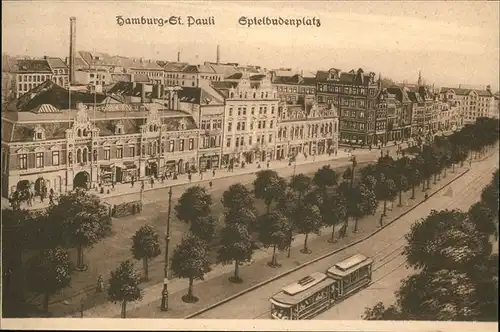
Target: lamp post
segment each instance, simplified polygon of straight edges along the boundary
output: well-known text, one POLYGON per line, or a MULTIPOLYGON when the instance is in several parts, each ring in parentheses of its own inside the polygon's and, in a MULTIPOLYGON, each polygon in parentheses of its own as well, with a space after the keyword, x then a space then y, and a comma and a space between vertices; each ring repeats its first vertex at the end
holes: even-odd
POLYGON ((161 295, 161 311, 168 311, 168 295, 169 297, 168 288, 168 282, 169 260, 169 253, 170 231, 170 217, 171 213, 172 191, 172 187, 170 187, 168 195, 169 195, 168 211, 167 218, 167 228, 165 238, 165 250, 164 273, 164 278, 163 287, 161 295))

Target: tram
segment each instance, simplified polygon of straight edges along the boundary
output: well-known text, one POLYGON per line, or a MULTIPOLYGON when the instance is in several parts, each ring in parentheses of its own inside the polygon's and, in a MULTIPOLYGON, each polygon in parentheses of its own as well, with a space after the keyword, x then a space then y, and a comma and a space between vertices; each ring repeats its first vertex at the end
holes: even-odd
POLYGON ((312 318, 357 291, 369 285, 372 279, 372 270, 373 260, 361 254, 356 254, 336 264, 327 270, 326 273, 319 272, 315 272, 303 278, 292 284, 288 285, 270 299, 271 305, 271 317, 274 319, 291 320, 303 320, 312 318))

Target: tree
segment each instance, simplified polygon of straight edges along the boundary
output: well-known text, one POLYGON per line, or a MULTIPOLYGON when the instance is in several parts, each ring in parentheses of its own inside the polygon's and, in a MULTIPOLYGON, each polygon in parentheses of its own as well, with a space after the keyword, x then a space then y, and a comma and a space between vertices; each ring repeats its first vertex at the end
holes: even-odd
POLYGON ((44 311, 48 313, 49 298, 56 293, 70 284, 71 278, 72 267, 69 259, 69 255, 67 251, 60 248, 53 249, 47 249, 30 258, 27 262, 28 271, 27 276, 27 284, 29 289, 34 292, 44 294, 43 307, 44 311))
POLYGON ((246 225, 249 230, 255 229, 256 225, 256 219, 257 219, 255 211, 244 208, 238 209, 231 209, 225 212, 225 222, 227 225, 234 224, 241 224, 246 225))
POLYGON ((322 224, 322 217, 319 208, 315 205, 306 204, 300 207, 298 212, 298 216, 296 224, 297 228, 300 233, 305 235, 304 244, 304 248, 300 251, 303 253, 311 253, 307 246, 308 235, 311 233, 319 234, 322 224))
POLYGON ((192 223, 201 217, 209 216, 211 211, 210 209, 212 202, 211 195, 207 193, 206 189, 200 186, 194 186, 189 188, 183 193, 174 209, 175 209, 176 213, 178 219, 183 221, 187 223, 192 223))
POLYGON ((107 292, 109 301, 115 303, 119 302, 121 305, 121 318, 126 318, 126 308, 127 302, 134 302, 142 299, 143 294, 139 286, 140 284, 140 275, 135 271, 133 263, 129 260, 128 260, 121 263, 117 269, 111 272, 111 276, 107 292))
POLYGON ((396 176, 396 183, 395 181, 396 188, 399 192, 399 201, 398 206, 402 207, 402 193, 403 191, 407 191, 409 186, 407 177, 403 174, 401 173, 396 176))
POLYGON ((379 179, 377 182, 377 188, 376 195, 377 193, 377 198, 384 201, 383 214, 381 215, 386 216, 386 212, 387 202, 388 200, 392 200, 395 196, 397 192, 396 186, 393 180, 389 178, 386 178, 384 174, 381 174, 379 179))
POLYGON ((352 169, 350 168, 352 167, 347 167, 343 173, 342 177, 345 182, 346 180, 349 184, 349 186, 352 186, 352 182, 351 181, 353 178, 353 174, 354 174, 352 169))
POLYGON ((176 213, 178 219, 190 224, 190 229, 193 234, 208 242, 211 240, 214 234, 216 220, 210 215, 212 200, 211 195, 207 193, 206 189, 200 186, 194 186, 189 188, 183 193, 174 209, 175 209, 176 213))
POLYGON ((298 195, 298 205, 300 208, 301 202, 301 201, 304 196, 311 187, 311 178, 301 173, 293 176, 292 177, 289 184, 291 189, 295 191, 298 195))
POLYGON ((205 242, 194 235, 187 235, 175 249, 173 255, 171 262, 173 273, 176 277, 189 279, 189 283, 188 294, 182 298, 184 302, 192 303, 198 301, 198 299, 193 293, 193 280, 204 280, 204 275, 211 270, 208 258, 208 250, 205 242))
POLYGON ((149 280, 148 271, 148 260, 157 257, 161 252, 159 243, 158 239, 158 235, 152 227, 148 225, 143 225, 140 229, 136 231, 132 238, 132 247, 131 249, 134 259, 143 261, 144 274, 144 278, 146 281, 149 280))
POLYGON ((419 170, 418 171, 418 166, 415 161, 415 159, 413 159, 409 170, 407 174, 408 174, 408 183, 411 187, 412 191, 412 194, 411 199, 415 199, 415 187, 418 186, 421 180, 421 174, 419 170))
POLYGON ((272 203, 277 201, 285 192, 287 187, 286 180, 278 175, 275 171, 269 170, 262 170, 257 173, 256 178, 253 183, 254 187, 254 194, 257 199, 263 199, 266 205, 268 214, 270 211, 270 207, 272 203))
POLYGON ((243 184, 238 183, 230 186, 223 194, 221 201, 226 211, 246 209, 255 213, 255 209, 254 200, 251 195, 251 193, 243 184))
POLYGON ((242 281, 238 273, 240 263, 250 260, 253 254, 252 241, 246 225, 237 223, 229 224, 224 227, 221 234, 221 246, 218 252, 218 262, 222 262, 224 264, 231 264, 234 260, 235 268, 234 276, 230 278, 230 282, 241 283, 242 281))
POLYGON ((312 179, 312 183, 322 191, 325 192, 328 187, 332 187, 337 185, 338 179, 337 172, 336 174, 335 170, 331 169, 330 165, 326 165, 316 171, 312 179))
POLYGON ((336 191, 324 202, 325 209, 323 213, 323 224, 332 226, 332 230, 330 242, 333 243, 335 242, 335 226, 339 224, 344 221, 347 215, 347 207, 348 201, 340 192, 336 191))
POLYGON ((84 270, 88 267, 84 264, 84 260, 83 248, 91 246, 99 241, 111 233, 111 216, 110 218, 108 207, 102 203, 98 197, 78 188, 77 190, 60 196, 58 200, 58 204, 51 205, 48 209, 47 218, 51 223, 55 223, 59 228, 59 232, 54 235, 54 241, 62 243, 77 248, 77 264, 76 268, 79 270, 84 270))
POLYGON ((401 316, 402 316, 398 309, 394 304, 385 309, 383 302, 379 302, 372 308, 366 308, 363 316, 361 317, 365 320, 402 320, 401 316))
POLYGON ((407 257, 408 264, 417 269, 426 268, 432 270, 446 269, 446 268, 458 270, 468 271, 474 263, 483 258, 491 253, 491 245, 488 241, 487 237, 482 235, 468 218, 467 214, 458 210, 447 210, 439 211, 432 210, 430 215, 413 225, 410 232, 405 236, 407 244, 404 249, 404 253, 407 257))
POLYGON ((498 181, 497 184, 490 184, 484 188, 481 194, 481 201, 485 203, 491 211, 497 215, 498 215, 499 205, 499 196, 498 181))
POLYGON ((493 213, 484 202, 480 201, 482 202, 478 202, 471 206, 468 212, 469 218, 470 221, 475 224, 476 228, 478 231, 487 235, 495 235, 497 229, 494 221, 495 217, 493 213))
POLYGON ((259 239, 265 248, 273 247, 273 253, 271 262, 267 264, 272 267, 278 267, 276 253, 276 249, 281 250, 286 249, 289 244, 288 242, 290 231, 290 225, 288 220, 280 211, 275 211, 262 215, 259 219, 259 239))

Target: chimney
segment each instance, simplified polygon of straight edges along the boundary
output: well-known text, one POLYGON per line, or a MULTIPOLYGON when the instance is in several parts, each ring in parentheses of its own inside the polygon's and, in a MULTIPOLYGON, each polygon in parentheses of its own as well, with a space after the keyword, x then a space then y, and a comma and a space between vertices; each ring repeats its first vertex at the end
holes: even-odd
POLYGON ((220 47, 221 46, 217 45, 217 48, 216 61, 217 66, 220 62, 220 47))
POLYGON ((146 83, 142 83, 141 86, 141 103, 145 103, 146 91, 145 93, 146 87, 146 83))
POLYGON ((69 64, 70 70, 69 74, 70 85, 74 85, 76 80, 75 75, 75 59, 76 27, 76 17, 70 17, 70 39, 69 60, 69 64))
POLYGON ((180 52, 177 52, 177 62, 180 62, 180 52))
POLYGON ((486 91, 490 93, 491 93, 491 85, 487 85, 486 87, 486 91))

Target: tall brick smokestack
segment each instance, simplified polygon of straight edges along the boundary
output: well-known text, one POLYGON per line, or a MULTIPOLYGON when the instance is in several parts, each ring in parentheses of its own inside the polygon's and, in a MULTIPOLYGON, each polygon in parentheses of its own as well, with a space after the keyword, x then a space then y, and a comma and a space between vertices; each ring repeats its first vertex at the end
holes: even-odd
POLYGON ((70 70, 69 74, 70 84, 73 85, 75 84, 75 55, 76 33, 76 17, 70 17, 70 37, 69 58, 69 70, 70 70))
POLYGON ((181 51, 177 52, 177 62, 180 62, 180 52, 181 51))
POLYGON ((220 62, 220 47, 221 46, 217 45, 217 50, 216 59, 216 63, 219 64, 220 62))

